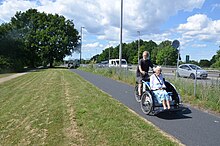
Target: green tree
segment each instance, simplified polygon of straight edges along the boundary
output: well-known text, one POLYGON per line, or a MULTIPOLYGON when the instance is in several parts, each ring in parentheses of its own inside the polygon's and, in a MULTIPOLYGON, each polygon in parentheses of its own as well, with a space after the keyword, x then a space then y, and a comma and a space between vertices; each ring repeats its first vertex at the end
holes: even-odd
POLYGON ((166 46, 163 48, 158 50, 156 58, 156 64, 165 65, 176 65, 176 61, 178 56, 177 54, 177 50, 171 46, 166 46))
POLYGON ((5 71, 3 70, 12 71, 20 71, 23 69, 25 62, 23 58, 24 58, 24 56, 25 52, 23 48, 23 44, 21 40, 17 38, 15 38, 13 33, 12 32, 12 28, 10 24, 2 24, 0 27, 0 65, 0 72, 5 71))
POLYGON ((220 66, 220 50, 218 50, 216 55, 213 56, 211 60, 212 65, 210 66, 214 68, 219 68, 220 66))
POLYGON ((26 49, 28 53, 27 57, 30 62, 30 66, 35 66, 39 60, 45 65, 49 63, 52 68, 54 61, 62 61, 65 56, 71 54, 71 52, 77 51, 76 48, 79 39, 78 32, 74 27, 73 21, 67 20, 63 16, 42 13, 39 12, 35 9, 30 9, 27 11, 22 13, 17 11, 16 15, 11 19, 13 28, 17 31, 17 37, 22 37, 26 49))
POLYGON ((178 57, 178 51, 174 48, 171 46, 172 42, 168 40, 161 42, 156 49, 152 50, 152 55, 153 59, 157 60, 156 61, 156 64, 165 65, 176 65, 176 61, 178 57))
POLYGON ((205 60, 200 60, 199 63, 200 66, 203 67, 210 67, 211 66, 211 62, 208 60, 207 60, 203 59, 205 60))
POLYGON ((190 64, 194 64, 199 65, 199 63, 198 62, 194 60, 190 60, 189 63, 190 64))

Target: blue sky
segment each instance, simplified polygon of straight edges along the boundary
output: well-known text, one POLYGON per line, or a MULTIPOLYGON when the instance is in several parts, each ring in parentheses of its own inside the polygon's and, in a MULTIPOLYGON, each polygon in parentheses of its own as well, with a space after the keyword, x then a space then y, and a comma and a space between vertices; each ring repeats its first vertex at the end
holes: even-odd
MULTIPOLYGON (((219 48, 220 44, 220 0, 139 0, 124 0, 123 41, 127 43, 138 39, 137 31, 141 31, 141 39, 148 41, 148 40, 152 40, 159 44, 161 41, 168 40, 174 40, 178 39, 180 42, 180 53, 183 60, 185 60, 185 55, 190 55, 190 59, 196 60, 205 59, 210 60, 219 48)), ((25 11, 30 8, 35 8, 42 12, 64 15, 68 19, 73 20, 76 27, 80 33, 81 26, 86 27, 83 30, 83 40, 82 57, 87 59, 98 53, 101 53, 107 46, 115 46, 119 44, 120 16, 120 0, 111 1, 113 0, 29 0, 0 0, 0 23, 9 22, 11 17, 18 11, 25 11)), ((79 54, 74 54, 71 58, 78 58, 79 54)))

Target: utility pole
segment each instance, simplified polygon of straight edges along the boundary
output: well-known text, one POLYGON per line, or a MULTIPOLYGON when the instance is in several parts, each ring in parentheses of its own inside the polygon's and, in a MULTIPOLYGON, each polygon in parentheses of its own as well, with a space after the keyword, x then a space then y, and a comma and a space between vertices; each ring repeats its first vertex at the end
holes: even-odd
POLYGON ((138 44, 138 61, 139 63, 140 55, 139 57, 140 51, 140 31, 137 31, 138 35, 139 35, 138 44))
POLYGON ((121 69, 122 52, 122 34, 123 20, 123 0, 121 0, 121 16, 120 29, 120 42, 119 55, 119 66, 121 69))
POLYGON ((82 33, 82 29, 86 27, 81 27, 81 32, 80 30, 81 35, 81 39, 80 52, 80 65, 81 63, 82 51, 82 38, 83 40, 82 33))
POLYGON ((110 50, 111 48, 109 46, 109 61, 110 59, 110 50))

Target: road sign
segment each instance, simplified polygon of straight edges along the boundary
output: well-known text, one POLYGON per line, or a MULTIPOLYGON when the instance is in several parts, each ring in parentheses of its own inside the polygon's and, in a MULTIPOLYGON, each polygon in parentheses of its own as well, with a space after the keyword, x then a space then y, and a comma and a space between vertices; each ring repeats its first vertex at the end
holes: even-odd
POLYGON ((189 55, 186 55, 186 63, 189 63, 189 55))
POLYGON ((180 42, 178 40, 174 40, 172 43, 172 46, 176 49, 180 46, 180 42))

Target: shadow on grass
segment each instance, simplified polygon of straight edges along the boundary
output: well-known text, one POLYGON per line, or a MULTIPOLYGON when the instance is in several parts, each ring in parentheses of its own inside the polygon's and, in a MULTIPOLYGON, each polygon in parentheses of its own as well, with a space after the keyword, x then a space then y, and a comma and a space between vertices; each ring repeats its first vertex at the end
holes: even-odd
POLYGON ((182 106, 181 110, 175 111, 170 111, 168 110, 160 112, 154 116, 158 116, 156 117, 167 120, 171 120, 182 119, 188 119, 193 117, 187 116, 186 115, 191 113, 191 110, 189 108, 183 107, 182 106))

